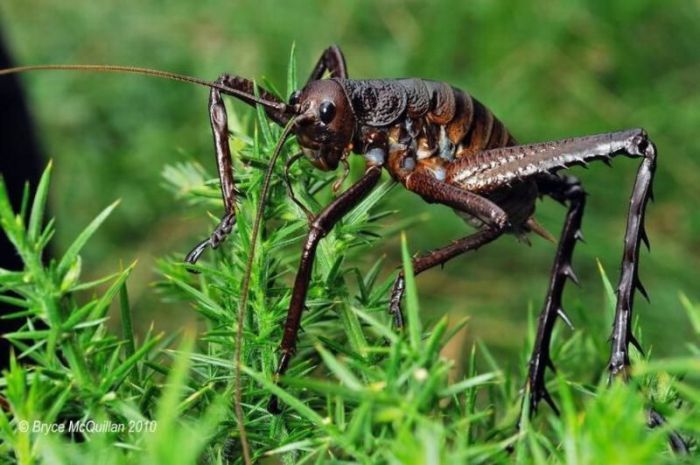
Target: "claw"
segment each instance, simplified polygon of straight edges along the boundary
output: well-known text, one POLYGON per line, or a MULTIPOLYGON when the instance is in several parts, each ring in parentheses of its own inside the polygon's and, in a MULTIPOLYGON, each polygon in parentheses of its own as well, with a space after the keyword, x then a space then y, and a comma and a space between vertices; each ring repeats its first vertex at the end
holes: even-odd
MULTIPOLYGON (((195 264, 201 256, 202 254, 210 244, 210 239, 208 238, 203 240, 188 253, 184 260, 187 263, 191 264, 195 264)), ((192 271, 190 272, 197 273, 196 271, 192 271)))
POLYGON ((586 242, 583 235, 581 230, 577 230, 574 234, 574 239, 583 243, 585 243, 586 242))
POLYGON ((202 241, 189 252, 185 258, 185 263, 193 264, 197 262, 207 247, 211 247, 213 249, 217 248, 226 238, 231 232, 236 222, 235 212, 225 215, 221 220, 212 233, 210 237, 202 241))

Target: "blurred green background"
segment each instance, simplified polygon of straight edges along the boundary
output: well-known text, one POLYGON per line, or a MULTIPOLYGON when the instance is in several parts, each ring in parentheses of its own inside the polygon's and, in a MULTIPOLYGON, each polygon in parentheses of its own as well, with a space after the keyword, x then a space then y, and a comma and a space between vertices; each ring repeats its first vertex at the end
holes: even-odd
MULTIPOLYGON (((18 64, 59 63, 106 63, 153 67, 211 79, 226 71, 253 78, 268 77, 283 89, 290 45, 296 42, 300 80, 305 78, 324 47, 336 42, 344 49, 352 78, 419 76, 446 81, 470 92, 492 109, 521 142, 533 142, 642 126, 658 144, 660 155, 654 202, 646 217, 653 253, 642 252, 641 275, 653 303, 637 298, 646 344, 657 354, 678 354, 691 334, 678 300, 680 290, 699 301, 700 251, 700 137, 700 1, 607 0, 558 2, 454 1, 229 1, 5 0, 0 4, 0 23, 18 64)), ((141 261, 129 284, 138 320, 168 329, 191 317, 189 309, 160 304, 149 284, 155 280, 154 259, 164 254, 182 254, 209 229, 206 212, 177 203, 163 185, 161 173, 165 165, 194 158, 215 174, 208 123, 206 90, 177 83, 129 76, 44 72, 23 76, 46 154, 57 164, 51 204, 58 221, 56 247, 60 250, 100 210, 117 197, 124 201, 84 255, 83 271, 98 277, 137 257, 141 261)), ((424 309, 430 312, 473 316, 468 337, 484 339, 499 352, 513 354, 524 342, 528 306, 540 310, 555 247, 535 236, 529 248, 509 236, 480 251, 423 274, 418 282, 424 309)), ((602 286, 594 262, 598 257, 614 281, 617 277, 627 204, 638 162, 620 157, 610 169, 603 165, 571 170, 582 179, 590 195, 583 231, 588 243, 578 248, 574 264, 584 287, 569 286, 565 301, 593 320, 604 318, 602 286)), ((468 228, 447 208, 424 204, 416 196, 395 188, 390 203, 399 213, 384 221, 417 218, 407 232, 413 250, 428 250, 468 233, 468 228)), ((551 200, 538 204, 539 220, 557 236, 566 210, 551 200)), ((386 239, 386 273, 399 263, 398 237, 386 239)), ((608 321, 600 339, 608 339, 608 321)))

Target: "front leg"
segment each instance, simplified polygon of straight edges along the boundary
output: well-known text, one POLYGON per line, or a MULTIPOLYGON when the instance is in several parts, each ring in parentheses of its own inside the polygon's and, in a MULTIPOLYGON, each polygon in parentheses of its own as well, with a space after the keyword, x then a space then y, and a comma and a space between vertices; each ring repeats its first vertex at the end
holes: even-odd
MULTIPOLYGON (((310 280, 317 247, 321 239, 326 236, 335 224, 363 199, 379 181, 381 174, 381 167, 377 165, 370 165, 362 178, 330 204, 315 218, 305 241, 298 271, 295 280, 280 348, 281 353, 276 373, 276 380, 286 372, 290 361, 296 350, 296 341, 310 280)), ((279 413, 278 399, 273 395, 268 405, 268 410, 273 413, 279 413)))
MULTIPOLYGON (((209 237, 201 242, 190 251, 185 258, 185 262, 192 264, 196 263, 202 254, 208 247, 215 248, 219 246, 231 232, 236 222, 235 209, 235 197, 236 193, 233 175, 232 161, 229 143, 229 133, 227 112, 221 94, 226 92, 213 88, 210 93, 209 104, 210 123, 212 131, 222 195, 225 208, 225 213, 220 222, 209 237)), ((255 90, 254 82, 241 77, 224 74, 214 82, 253 95, 255 90)), ((273 109, 265 109, 266 113, 273 121, 282 126, 288 122, 288 116, 281 112, 273 109)), ((282 103, 279 99, 269 92, 263 89, 258 89, 259 96, 267 100, 282 103)), ((248 105, 255 106, 255 102, 240 95, 233 95, 248 105)))
MULTIPOLYGON (((412 260, 414 274, 416 275, 435 266, 440 265, 459 255, 476 249, 498 238, 508 229, 508 219, 506 213, 499 207, 488 199, 450 184, 440 181, 430 174, 422 171, 416 171, 407 176, 405 184, 408 189, 418 194, 430 203, 440 203, 474 216, 483 221, 485 226, 478 232, 458 240, 447 246, 432 251, 425 255, 412 260)), ((403 318, 400 303, 404 293, 405 279, 403 271, 400 271, 395 281, 390 298, 389 311, 393 315, 395 324, 399 328, 403 327, 403 318)))
MULTIPOLYGON (((207 247, 216 248, 231 232, 236 221, 235 204, 236 193, 233 175, 232 161, 229 144, 228 118, 224 103, 218 89, 212 89, 210 93, 209 106, 210 121, 214 144, 222 196, 225 208, 225 215, 209 237, 201 242, 189 252, 185 259, 187 263, 195 264, 207 247)), ((221 78, 216 82, 222 82, 221 78)))

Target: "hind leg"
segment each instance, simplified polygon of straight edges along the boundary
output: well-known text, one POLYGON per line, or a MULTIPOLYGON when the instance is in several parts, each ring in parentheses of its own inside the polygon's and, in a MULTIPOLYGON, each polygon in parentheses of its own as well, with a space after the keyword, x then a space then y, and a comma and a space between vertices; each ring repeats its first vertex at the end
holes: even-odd
POLYGON ((624 249, 621 267, 621 273, 617 290, 617 300, 615 316, 611 338, 612 344, 609 368, 611 376, 621 376, 626 380, 628 376, 629 360, 629 347, 630 343, 641 351, 641 347, 632 333, 632 311, 634 300, 634 290, 638 290, 647 298, 647 294, 638 276, 639 253, 642 240, 649 247, 648 239, 644 227, 644 218, 647 204, 652 195, 652 183, 656 165, 656 150, 653 143, 645 137, 634 146, 635 154, 644 158, 638 170, 637 176, 630 202, 627 225, 624 242, 624 249))
MULTIPOLYGON (((649 242, 644 226, 644 220, 647 203, 653 197, 652 184, 656 166, 656 146, 643 134, 632 147, 633 154, 644 158, 639 168, 630 201, 621 268, 621 273, 617 289, 617 303, 611 338, 611 354, 608 368, 611 378, 618 376, 627 381, 629 374, 629 345, 631 344, 641 352, 642 348, 632 332, 632 313, 635 289, 640 291, 643 296, 648 299, 647 293, 638 276, 639 254, 642 241, 649 249, 649 242)), ((683 438, 676 431, 670 431, 669 442, 674 451, 683 454, 688 454, 688 447, 683 438)), ((648 423, 651 428, 665 423, 664 417, 652 408, 648 412, 648 423)))
MULTIPOLYGON (((565 283, 567 278, 577 282, 571 263, 576 241, 582 239, 580 228, 585 205, 585 192, 576 178, 572 177, 566 177, 548 176, 545 181, 538 183, 541 192, 554 198, 563 203, 568 203, 569 207, 553 265, 547 295, 544 306, 539 318, 536 340, 530 360, 527 387, 529 391, 529 411, 532 415, 536 410, 540 401, 544 399, 558 414, 558 410, 546 388, 545 373, 547 367, 554 369, 553 363, 550 357, 550 346, 553 329, 557 317, 561 317, 570 324, 563 310, 562 297, 565 283)), ((526 396, 523 400, 523 408, 525 403, 526 396)))

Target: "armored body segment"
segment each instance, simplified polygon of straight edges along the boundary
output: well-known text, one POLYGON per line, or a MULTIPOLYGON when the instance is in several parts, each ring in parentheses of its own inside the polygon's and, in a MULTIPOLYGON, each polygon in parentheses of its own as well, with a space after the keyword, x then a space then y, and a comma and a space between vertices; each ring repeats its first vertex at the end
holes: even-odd
MULTIPOLYGON (((456 160, 447 166, 448 171, 454 171, 453 166, 457 164, 463 165, 465 171, 480 163, 484 151, 516 144, 515 138, 509 133, 502 122, 493 115, 485 106, 465 92, 454 89, 457 110, 452 120, 447 123, 447 133, 453 136, 462 136, 456 143, 457 148, 455 155, 456 160)), ((534 213, 538 190, 535 181, 531 179, 512 182, 511 186, 501 187, 489 191, 479 192, 485 197, 492 201, 507 213, 513 232, 519 235, 531 231, 527 224, 534 213)), ((458 215, 477 228, 482 227, 483 223, 478 219, 462 212, 456 211, 458 215)), ((455 182, 466 190, 474 190, 465 182, 455 182)))
POLYGON ((375 127, 387 126, 397 121, 405 112, 407 100, 406 88, 400 84, 398 80, 357 80, 335 79, 343 88, 350 103, 356 118, 359 124, 375 127))
MULTIPOLYGON (((483 151, 515 145, 516 141, 501 122, 483 105, 469 94, 441 82, 417 79, 401 79, 386 81, 369 80, 365 81, 339 80, 352 104, 357 120, 365 125, 359 133, 362 139, 387 144, 389 154, 387 168, 395 179, 405 185, 410 174, 416 171, 426 172, 440 182, 450 182, 466 190, 480 193, 503 209, 508 216, 512 231, 519 235, 530 230, 526 224, 534 212, 535 201, 538 194, 536 183, 531 179, 516 180, 509 185, 490 188, 487 184, 475 191, 472 179, 486 162, 498 165, 499 161, 485 160, 483 151), (457 163, 462 173, 448 180, 448 173, 454 173, 457 163)), ((483 221, 459 210, 454 211, 477 229, 484 225, 483 221)), ((357 145, 366 152, 368 147, 357 145)))

